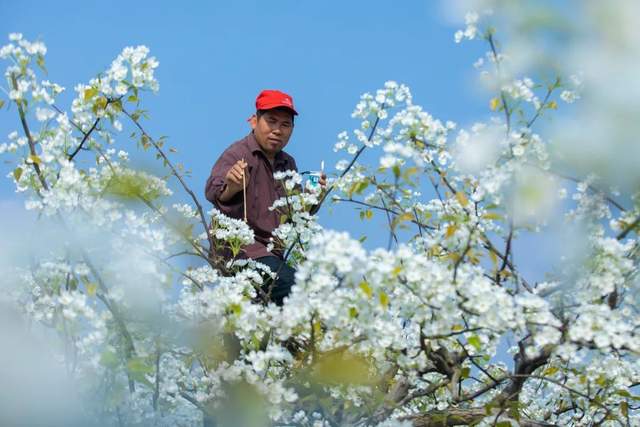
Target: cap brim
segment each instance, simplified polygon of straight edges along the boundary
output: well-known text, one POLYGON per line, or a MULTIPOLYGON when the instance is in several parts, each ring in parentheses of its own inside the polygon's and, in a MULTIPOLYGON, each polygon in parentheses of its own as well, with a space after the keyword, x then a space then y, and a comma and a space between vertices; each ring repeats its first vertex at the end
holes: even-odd
POLYGON ((278 108, 285 108, 291 111, 294 115, 298 115, 297 111, 290 106, 289 105, 277 103, 278 104, 269 104, 262 106, 261 110, 268 110, 278 108))

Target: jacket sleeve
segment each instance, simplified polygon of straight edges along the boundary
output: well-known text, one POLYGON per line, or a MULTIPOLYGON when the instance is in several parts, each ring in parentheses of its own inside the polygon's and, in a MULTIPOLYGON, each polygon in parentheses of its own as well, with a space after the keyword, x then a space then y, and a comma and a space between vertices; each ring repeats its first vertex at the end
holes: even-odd
POLYGON ((235 218, 243 218, 243 207, 242 192, 239 192, 226 202, 221 202, 220 197, 226 187, 224 179, 228 171, 240 158, 240 154, 233 150, 227 149, 216 162, 212 168, 210 176, 206 182, 205 191, 205 196, 210 202, 214 204, 216 208, 226 215, 235 218))

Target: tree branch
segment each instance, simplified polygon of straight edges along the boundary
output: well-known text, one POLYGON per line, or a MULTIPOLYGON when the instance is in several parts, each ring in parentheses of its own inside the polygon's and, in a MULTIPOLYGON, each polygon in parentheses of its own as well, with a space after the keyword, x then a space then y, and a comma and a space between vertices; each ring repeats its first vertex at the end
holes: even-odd
MULTIPOLYGON (((467 425, 474 425, 488 416, 484 407, 479 408, 455 408, 439 411, 432 411, 415 415, 403 416, 398 419, 402 421, 411 421, 414 427, 441 427, 467 425)), ((518 424, 522 427, 556 427, 556 425, 544 422, 521 418, 518 424)))
MULTIPOLYGON (((26 118, 26 114, 22 102, 18 101, 15 101, 18 108, 19 115, 22 126, 28 141, 29 148, 31 156, 38 157, 35 148, 35 142, 30 131, 26 118)), ((48 185, 43 175, 38 163, 32 160, 32 165, 35 170, 39 180, 42 186, 45 190, 49 189, 48 185)), ((17 80, 15 74, 11 74, 11 80, 14 90, 17 90, 17 80)))
POLYGON ((625 238, 631 231, 640 225, 640 216, 638 216, 635 220, 621 231, 617 236, 617 240, 621 240, 625 238))
MULTIPOLYGON (((209 232, 209 227, 202 207, 194 193, 187 185, 182 177, 175 168, 172 163, 158 144, 145 130, 141 125, 128 111, 123 108, 122 110, 125 115, 130 118, 135 125, 149 140, 160 155, 169 167, 172 173, 178 180, 183 188, 189 195, 197 207, 201 222, 207 235, 207 237, 210 247, 210 251, 213 253, 215 245, 213 239, 213 238, 209 232)), ((209 261, 212 267, 216 267, 212 261, 209 261)))

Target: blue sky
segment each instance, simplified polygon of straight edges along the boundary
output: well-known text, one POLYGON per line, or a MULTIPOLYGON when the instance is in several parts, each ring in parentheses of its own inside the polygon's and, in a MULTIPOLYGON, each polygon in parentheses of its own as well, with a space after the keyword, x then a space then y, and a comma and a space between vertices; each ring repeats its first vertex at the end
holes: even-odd
MULTIPOLYGON (((146 94, 143 105, 152 115, 146 126, 152 135, 168 135, 169 144, 180 151, 175 158, 193 172, 189 184, 200 195, 213 162, 225 147, 248 132, 247 117, 253 112, 255 96, 263 88, 281 89, 291 94, 300 114, 287 151, 295 157, 301 170, 316 169, 323 158, 330 172, 338 157, 332 150, 338 132, 353 129, 358 123, 349 117, 361 93, 378 89, 389 79, 410 85, 415 101, 440 120, 452 120, 463 126, 488 117, 488 96, 476 89, 476 73, 471 64, 486 50, 482 43, 454 44, 453 33, 462 24, 451 22, 439 1, 410 0, 395 2, 375 0, 306 2, 295 0, 216 2, 122 1, 99 2, 75 0, 60 2, 31 1, 11 2, 0 0, 0 15, 5 17, 1 33, 4 40, 9 32, 21 32, 29 39, 42 39, 47 45, 48 78, 66 87, 68 92, 60 98, 59 107, 68 109, 76 82, 85 82, 107 67, 124 46, 146 44, 161 64, 156 74, 161 84, 159 94, 146 94)), ((321 210, 321 223, 329 227, 352 231, 354 237, 369 233, 368 246, 386 245, 387 235, 377 230, 380 222, 361 225, 353 205, 321 210)), ((0 141, 19 125, 15 109, 0 111, 0 141)), ((0 182, 0 200, 18 200, 10 180, 2 178, 0 182)), ((135 156, 135 145, 123 131, 121 145, 135 156)), ((0 164, 3 177, 11 169, 7 164, 0 164)))

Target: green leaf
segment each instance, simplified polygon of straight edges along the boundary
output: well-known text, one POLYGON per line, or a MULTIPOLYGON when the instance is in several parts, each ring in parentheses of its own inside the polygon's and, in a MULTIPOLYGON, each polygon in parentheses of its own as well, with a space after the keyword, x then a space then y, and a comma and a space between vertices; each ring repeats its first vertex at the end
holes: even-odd
POLYGON ((349 314, 350 318, 356 318, 358 315, 358 310, 354 307, 350 307, 349 310, 349 314))
POLYGON ((502 216, 496 213, 492 212, 487 212, 482 215, 482 218, 486 219, 495 220, 501 220, 502 218, 502 216))
POLYGON ((467 338, 467 342, 477 350, 475 351, 480 351, 481 347, 481 341, 479 337, 475 335, 473 335, 467 338))
POLYGON ((484 406, 485 414, 488 416, 490 416, 492 413, 493 406, 491 402, 490 402, 484 406))
POLYGON ((140 143, 144 150, 147 150, 151 145, 149 141, 149 138, 144 134, 142 134, 140 138, 140 143))
POLYGON ((400 177, 401 173, 400 167, 398 165, 394 165, 392 168, 393 173, 396 178, 400 177))
POLYGON ((389 299, 388 295, 384 292, 381 291, 379 295, 379 299, 380 303, 385 309, 388 307, 389 303, 389 299))
POLYGON ((456 224, 450 224, 452 225, 448 225, 445 232, 445 237, 448 238, 452 237, 458 229, 458 225, 456 224))
POLYGON ((614 393, 620 396, 631 399, 635 401, 640 401, 640 396, 631 394, 629 391, 622 389, 618 389, 620 390, 616 390, 614 393))
POLYGON ((501 105, 501 103, 500 99, 496 97, 491 99, 489 105, 491 110, 494 111, 501 105))
POLYGON ((399 223, 405 221, 413 221, 414 219, 414 214, 407 212, 404 213, 396 217, 396 222, 399 223))
POLYGON ((90 296, 94 296, 96 294, 97 290, 97 284, 95 283, 89 283, 85 285, 87 294, 90 296))
POLYGON ((44 57, 42 54, 38 54, 36 58, 36 63, 45 74, 47 74, 47 70, 45 66, 45 62, 44 57))
POLYGON ((346 352, 333 352, 319 356, 317 363, 313 367, 313 379, 320 384, 339 384, 364 385, 371 384, 375 379, 369 374, 372 370, 372 365, 370 361, 361 355, 350 354, 346 352))
POLYGON ((620 407, 621 413, 626 419, 628 416, 628 403, 624 401, 620 403, 620 407))
POLYGON ((104 191, 107 194, 126 199, 132 199, 141 198, 147 201, 152 201, 161 197, 161 193, 151 181, 151 178, 144 175, 133 172, 129 172, 116 175, 112 177, 104 191))
POLYGON ((368 187, 369 183, 368 181, 360 181, 355 183, 354 183, 350 190, 350 193, 353 193, 360 194, 368 187))
POLYGON ((110 350, 105 350, 100 356, 100 364, 108 368, 113 368, 117 367, 119 361, 116 353, 110 350))
POLYGON ((5 102, 4 100, 0 100, 0 109, 4 106, 5 102))
POLYGON ((373 216, 373 212, 369 209, 365 211, 365 215, 366 219, 371 219, 373 216))
POLYGON ((554 374, 559 371, 559 368, 556 366, 551 366, 547 368, 546 368, 543 373, 544 376, 550 376, 554 374))
POLYGON ((615 393, 616 394, 623 397, 630 398, 631 398, 632 395, 626 390, 622 389, 618 390, 616 390, 615 393))
POLYGON ((418 169, 417 167, 413 166, 413 167, 406 168, 402 174, 403 177, 405 181, 409 181, 410 177, 414 174, 417 173, 418 169))
POLYGON ((469 377, 470 373, 470 368, 468 367, 463 367, 461 371, 461 378, 464 379, 469 377))
POLYGON ((508 413, 510 417, 515 419, 519 423, 521 418, 520 413, 521 404, 517 401, 511 401, 508 403, 509 407, 508 413))
POLYGON ((97 114, 97 112, 105 109, 107 105, 108 101, 107 101, 106 97, 102 96, 98 98, 97 98, 93 106, 92 110, 94 114, 97 114))
POLYGON ((235 304, 231 304, 230 308, 232 312, 236 315, 240 315, 242 311, 242 308, 240 304, 234 303, 235 304))
POLYGON ((23 173, 23 169, 21 167, 17 167, 13 172, 13 175, 16 182, 20 180, 20 176, 21 177, 23 173))
POLYGON ((90 100, 98 94, 98 89, 94 87, 90 87, 90 88, 85 89, 83 97, 85 102, 90 100))
POLYGON ((365 294, 368 298, 371 298, 373 294, 372 288, 370 286, 366 281, 362 281, 359 285, 360 288, 365 294))
POLYGON ((144 375, 151 374, 154 372, 154 368, 146 362, 145 358, 139 357, 134 357, 129 359, 127 363, 127 369, 132 378, 140 382, 147 383, 149 382, 144 375))
POLYGON ((121 112, 122 110, 122 104, 120 100, 118 99, 111 103, 112 107, 118 112, 121 112))
POLYGON ((460 204, 461 206, 466 207, 469 202, 464 192, 459 191, 457 192, 456 193, 456 198, 460 204))
POLYGON ((496 427, 513 427, 512 423, 508 421, 502 421, 495 424, 496 427))
POLYGON ((40 165, 42 162, 39 156, 31 154, 31 155, 28 156, 28 160, 32 163, 35 164, 40 165))

